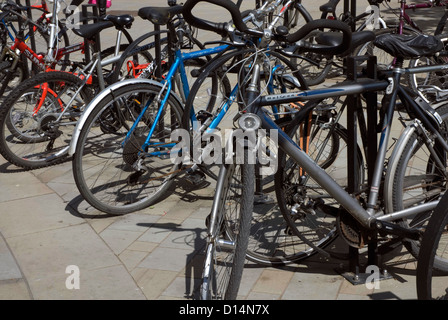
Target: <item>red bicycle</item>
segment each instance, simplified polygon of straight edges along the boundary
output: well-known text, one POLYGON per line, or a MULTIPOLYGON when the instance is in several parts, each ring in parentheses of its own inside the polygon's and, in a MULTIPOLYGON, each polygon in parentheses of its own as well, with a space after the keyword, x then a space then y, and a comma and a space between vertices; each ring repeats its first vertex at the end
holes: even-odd
POLYGON ((82 25, 71 30, 85 40, 72 45, 60 46, 61 42, 68 43, 62 40, 69 30, 63 26, 56 27, 60 22, 58 18, 59 5, 54 5, 51 16, 51 22, 48 28, 30 19, 24 12, 31 9, 48 9, 44 0, 42 0, 42 8, 28 6, 24 7, 12 2, 8 2, 2 6, 1 21, 2 16, 18 16, 20 29, 11 47, 5 46, 0 57, 0 80, 0 97, 25 79, 39 72, 57 69, 74 73, 82 68, 92 60, 90 54, 92 46, 95 52, 100 51, 103 59, 123 52, 126 46, 134 40, 128 31, 133 21, 132 16, 114 16, 110 15, 99 17, 95 6, 89 5, 94 8, 94 13, 91 19, 99 20, 93 25, 82 25), (101 52, 96 36, 100 31, 114 26, 117 30, 117 44, 101 52), (29 27, 36 34, 41 34, 46 40, 40 47, 31 41, 29 35, 25 33, 29 27), (84 61, 72 61, 70 54, 78 51, 83 54, 84 61), (121 45, 118 39, 124 34, 127 43, 121 45), (31 69, 26 62, 31 61, 31 69))

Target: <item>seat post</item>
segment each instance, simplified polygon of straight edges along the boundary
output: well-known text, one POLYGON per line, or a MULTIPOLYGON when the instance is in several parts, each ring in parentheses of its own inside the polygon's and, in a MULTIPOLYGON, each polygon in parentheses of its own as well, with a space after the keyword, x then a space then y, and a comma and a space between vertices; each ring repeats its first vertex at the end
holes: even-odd
POLYGON ((157 62, 157 66, 155 72, 156 79, 161 79, 162 75, 162 69, 161 71, 162 66, 161 55, 161 48, 160 29, 160 25, 156 24, 154 24, 155 38, 155 57, 157 62))

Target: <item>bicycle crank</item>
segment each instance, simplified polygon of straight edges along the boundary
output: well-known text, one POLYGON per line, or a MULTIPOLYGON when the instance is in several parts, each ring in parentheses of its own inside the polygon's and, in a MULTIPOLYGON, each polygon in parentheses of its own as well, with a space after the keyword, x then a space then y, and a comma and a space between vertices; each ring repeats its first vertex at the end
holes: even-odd
POLYGON ((356 220, 349 213, 342 209, 339 209, 339 214, 336 220, 336 224, 338 232, 346 242, 350 246, 358 249, 362 248, 369 243, 375 238, 375 232, 364 227, 356 220))

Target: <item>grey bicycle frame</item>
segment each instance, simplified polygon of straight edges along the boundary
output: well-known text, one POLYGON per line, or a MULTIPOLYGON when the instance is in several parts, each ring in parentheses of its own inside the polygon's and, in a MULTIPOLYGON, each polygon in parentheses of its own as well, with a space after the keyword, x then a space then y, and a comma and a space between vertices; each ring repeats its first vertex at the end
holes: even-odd
MULTIPOLYGON (((439 65, 435 66, 428 66, 409 69, 395 69, 393 78, 389 78, 389 81, 368 80, 364 82, 359 81, 355 84, 343 84, 324 89, 310 90, 298 93, 289 93, 266 96, 259 98, 257 102, 250 107, 249 111, 256 114, 260 117, 263 129, 278 129, 278 140, 279 147, 294 160, 321 186, 357 220, 364 226, 372 229, 377 221, 391 221, 434 209, 438 202, 434 201, 403 210, 384 215, 383 212, 377 212, 373 209, 379 194, 379 185, 387 147, 387 143, 381 143, 379 149, 374 171, 373 179, 368 201, 368 209, 363 208, 358 201, 354 198, 338 184, 301 149, 286 133, 279 129, 272 119, 264 112, 262 107, 275 104, 301 101, 316 100, 345 96, 385 90, 391 95, 390 103, 387 110, 381 138, 382 142, 388 141, 390 133, 390 126, 397 96, 400 88, 399 81, 402 74, 407 73, 421 73, 448 69, 448 65, 439 65)), ((448 144, 442 139, 441 144, 448 152, 448 144)))

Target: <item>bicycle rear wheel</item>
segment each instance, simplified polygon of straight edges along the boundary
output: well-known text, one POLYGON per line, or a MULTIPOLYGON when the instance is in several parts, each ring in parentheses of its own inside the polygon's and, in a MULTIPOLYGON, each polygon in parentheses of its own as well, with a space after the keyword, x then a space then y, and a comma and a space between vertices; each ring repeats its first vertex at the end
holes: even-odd
MULTIPOLYGON (((288 241, 284 242, 283 251, 281 245, 278 249, 278 258, 290 262, 296 262, 311 256, 331 243, 338 236, 337 227, 340 205, 293 160, 282 151, 279 151, 278 169, 275 176, 275 188, 279 209, 285 221, 283 238, 288 241)), ((326 170, 340 186, 348 186, 347 160, 348 156, 348 134, 346 129, 326 116, 313 113, 312 109, 320 104, 311 101, 304 107, 304 111, 287 130, 287 134, 322 168, 326 170)), ((364 180, 364 169, 362 152, 358 146, 356 154, 358 166, 356 174, 360 187, 364 180)), ((346 241, 356 246, 349 237, 344 237, 346 241)))
POLYGON ((166 104, 157 119, 157 113, 159 109, 157 98, 161 88, 147 80, 136 83, 121 82, 119 87, 109 92, 92 110, 81 129, 73 160, 73 171, 76 184, 82 196, 94 207, 103 212, 117 215, 124 214, 143 209, 167 196, 166 192, 172 184, 181 164, 173 161, 170 156, 170 151, 177 142, 171 140, 171 134, 175 129, 179 128, 183 111, 180 103, 173 95, 169 96, 166 104), (144 144, 152 127, 154 130, 148 144, 144 144), (141 113, 142 117, 136 120, 141 113))
POLYGON ((68 73, 55 71, 42 73, 21 83, 17 88, 13 90, 0 107, 0 153, 11 163, 26 169, 34 169, 51 165, 63 160, 66 156, 75 125, 85 107, 92 97, 91 92, 85 87, 81 88, 80 92, 76 95, 83 82, 80 78, 68 73))

